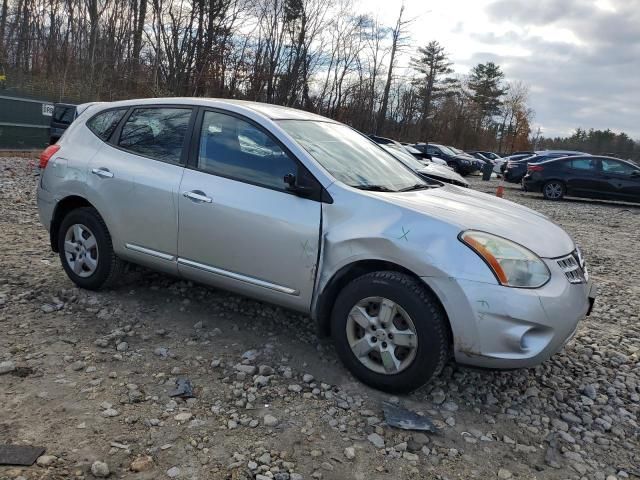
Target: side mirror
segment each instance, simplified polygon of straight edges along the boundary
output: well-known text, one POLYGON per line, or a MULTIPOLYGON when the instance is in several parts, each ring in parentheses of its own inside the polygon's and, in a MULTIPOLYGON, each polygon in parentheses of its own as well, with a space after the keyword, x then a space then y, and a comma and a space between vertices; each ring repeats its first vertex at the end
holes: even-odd
POLYGON ((303 197, 310 197, 315 193, 315 189, 310 187, 304 186, 299 185, 297 181, 296 175, 292 173, 289 173, 284 176, 284 181, 287 186, 286 189, 291 192, 303 197))
POLYGON ((636 177, 640 177, 640 170, 634 170, 633 172, 632 170, 631 176, 636 177))

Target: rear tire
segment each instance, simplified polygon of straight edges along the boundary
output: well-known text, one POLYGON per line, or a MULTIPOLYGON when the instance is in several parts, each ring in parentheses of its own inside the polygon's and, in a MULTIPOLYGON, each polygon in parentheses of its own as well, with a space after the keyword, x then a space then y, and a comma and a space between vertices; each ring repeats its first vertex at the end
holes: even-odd
POLYGON ((558 201, 562 199, 566 192, 566 188, 564 184, 560 181, 552 180, 545 183, 542 188, 542 192, 545 199, 554 201, 558 201))
POLYGON ((416 389, 441 372, 449 357, 449 342, 445 315, 439 303, 430 291, 417 280, 405 274, 393 271, 381 271, 364 275, 352 281, 340 292, 334 306, 331 320, 332 334, 338 355, 353 375, 367 385, 388 392, 405 393, 416 389))
POLYGON ((79 287, 90 290, 96 290, 113 285, 123 271, 125 262, 116 256, 113 250, 111 237, 105 223, 97 211, 91 207, 82 207, 71 211, 63 219, 58 230, 57 246, 62 265, 69 278, 79 287))

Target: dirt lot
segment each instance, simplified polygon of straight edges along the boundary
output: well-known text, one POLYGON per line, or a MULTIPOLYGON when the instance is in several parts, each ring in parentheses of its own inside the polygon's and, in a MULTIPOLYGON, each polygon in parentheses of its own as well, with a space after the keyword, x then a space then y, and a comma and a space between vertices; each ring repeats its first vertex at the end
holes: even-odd
MULTIPOLYGON (((33 467, 0 467, 0 478, 40 479, 109 478, 258 479, 500 478, 603 479, 640 478, 640 274, 637 269, 640 237, 640 207, 578 201, 551 203, 509 187, 505 197, 542 211, 569 231, 582 247, 600 292, 593 315, 582 323, 574 340, 559 354, 536 369, 491 373, 450 365, 438 379, 409 397, 392 398, 360 385, 343 369, 328 341, 318 341, 310 319, 274 307, 140 269, 130 272, 117 289, 95 293, 76 289, 63 272, 57 256, 49 250, 47 233, 38 221, 35 203, 35 178, 25 159, 0 157, 0 443, 38 444, 48 449, 33 467), (381 403, 388 399, 433 418, 441 433, 424 435, 391 428, 384 423, 381 403), (169 398, 177 377, 188 377, 194 385, 196 399, 169 398)), ((487 184, 473 178, 474 187, 495 191, 496 181, 487 184)))

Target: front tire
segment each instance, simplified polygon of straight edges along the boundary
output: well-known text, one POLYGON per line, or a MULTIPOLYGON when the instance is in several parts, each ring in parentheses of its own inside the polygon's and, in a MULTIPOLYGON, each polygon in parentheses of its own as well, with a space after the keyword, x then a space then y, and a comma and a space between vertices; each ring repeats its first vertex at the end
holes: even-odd
POLYGON ((565 185, 561 182, 556 180, 552 180, 547 182, 543 185, 542 192, 545 199, 555 201, 561 200, 564 196, 566 192, 565 185))
POLYGON ((339 294, 332 312, 332 334, 338 355, 353 375, 364 383, 378 389, 389 392, 404 393, 417 389, 442 370, 449 356, 449 342, 445 315, 437 299, 417 280, 405 274, 392 271, 382 271, 364 275, 352 281, 339 294))
POLYGON ((79 287, 90 290, 96 290, 112 285, 120 275, 124 267, 124 262, 116 256, 113 250, 111 237, 105 223, 97 211, 91 207, 82 207, 71 211, 63 218, 58 231, 58 250, 62 265, 69 278, 79 287))

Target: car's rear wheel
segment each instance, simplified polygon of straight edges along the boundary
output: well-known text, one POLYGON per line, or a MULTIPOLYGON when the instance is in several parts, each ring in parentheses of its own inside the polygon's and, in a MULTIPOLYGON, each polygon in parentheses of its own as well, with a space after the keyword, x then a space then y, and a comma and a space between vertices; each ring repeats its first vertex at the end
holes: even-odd
POLYGON ((443 369, 448 357, 449 345, 445 315, 436 298, 416 279, 398 272, 388 271, 370 273, 354 280, 343 289, 336 300, 332 315, 332 333, 338 354, 348 369, 359 379, 372 387, 391 392, 407 392, 418 388, 443 369))
POLYGON ((83 207, 71 211, 63 218, 58 231, 58 249, 63 268, 71 280, 81 288, 96 290, 113 284, 123 270, 124 262, 115 255, 112 245, 111 237, 103 220, 96 210, 90 207, 83 207))
POLYGON ((553 201, 561 200, 564 196, 566 192, 565 185, 561 182, 556 180, 552 180, 545 183, 542 190, 544 198, 550 200, 555 200, 553 201))

